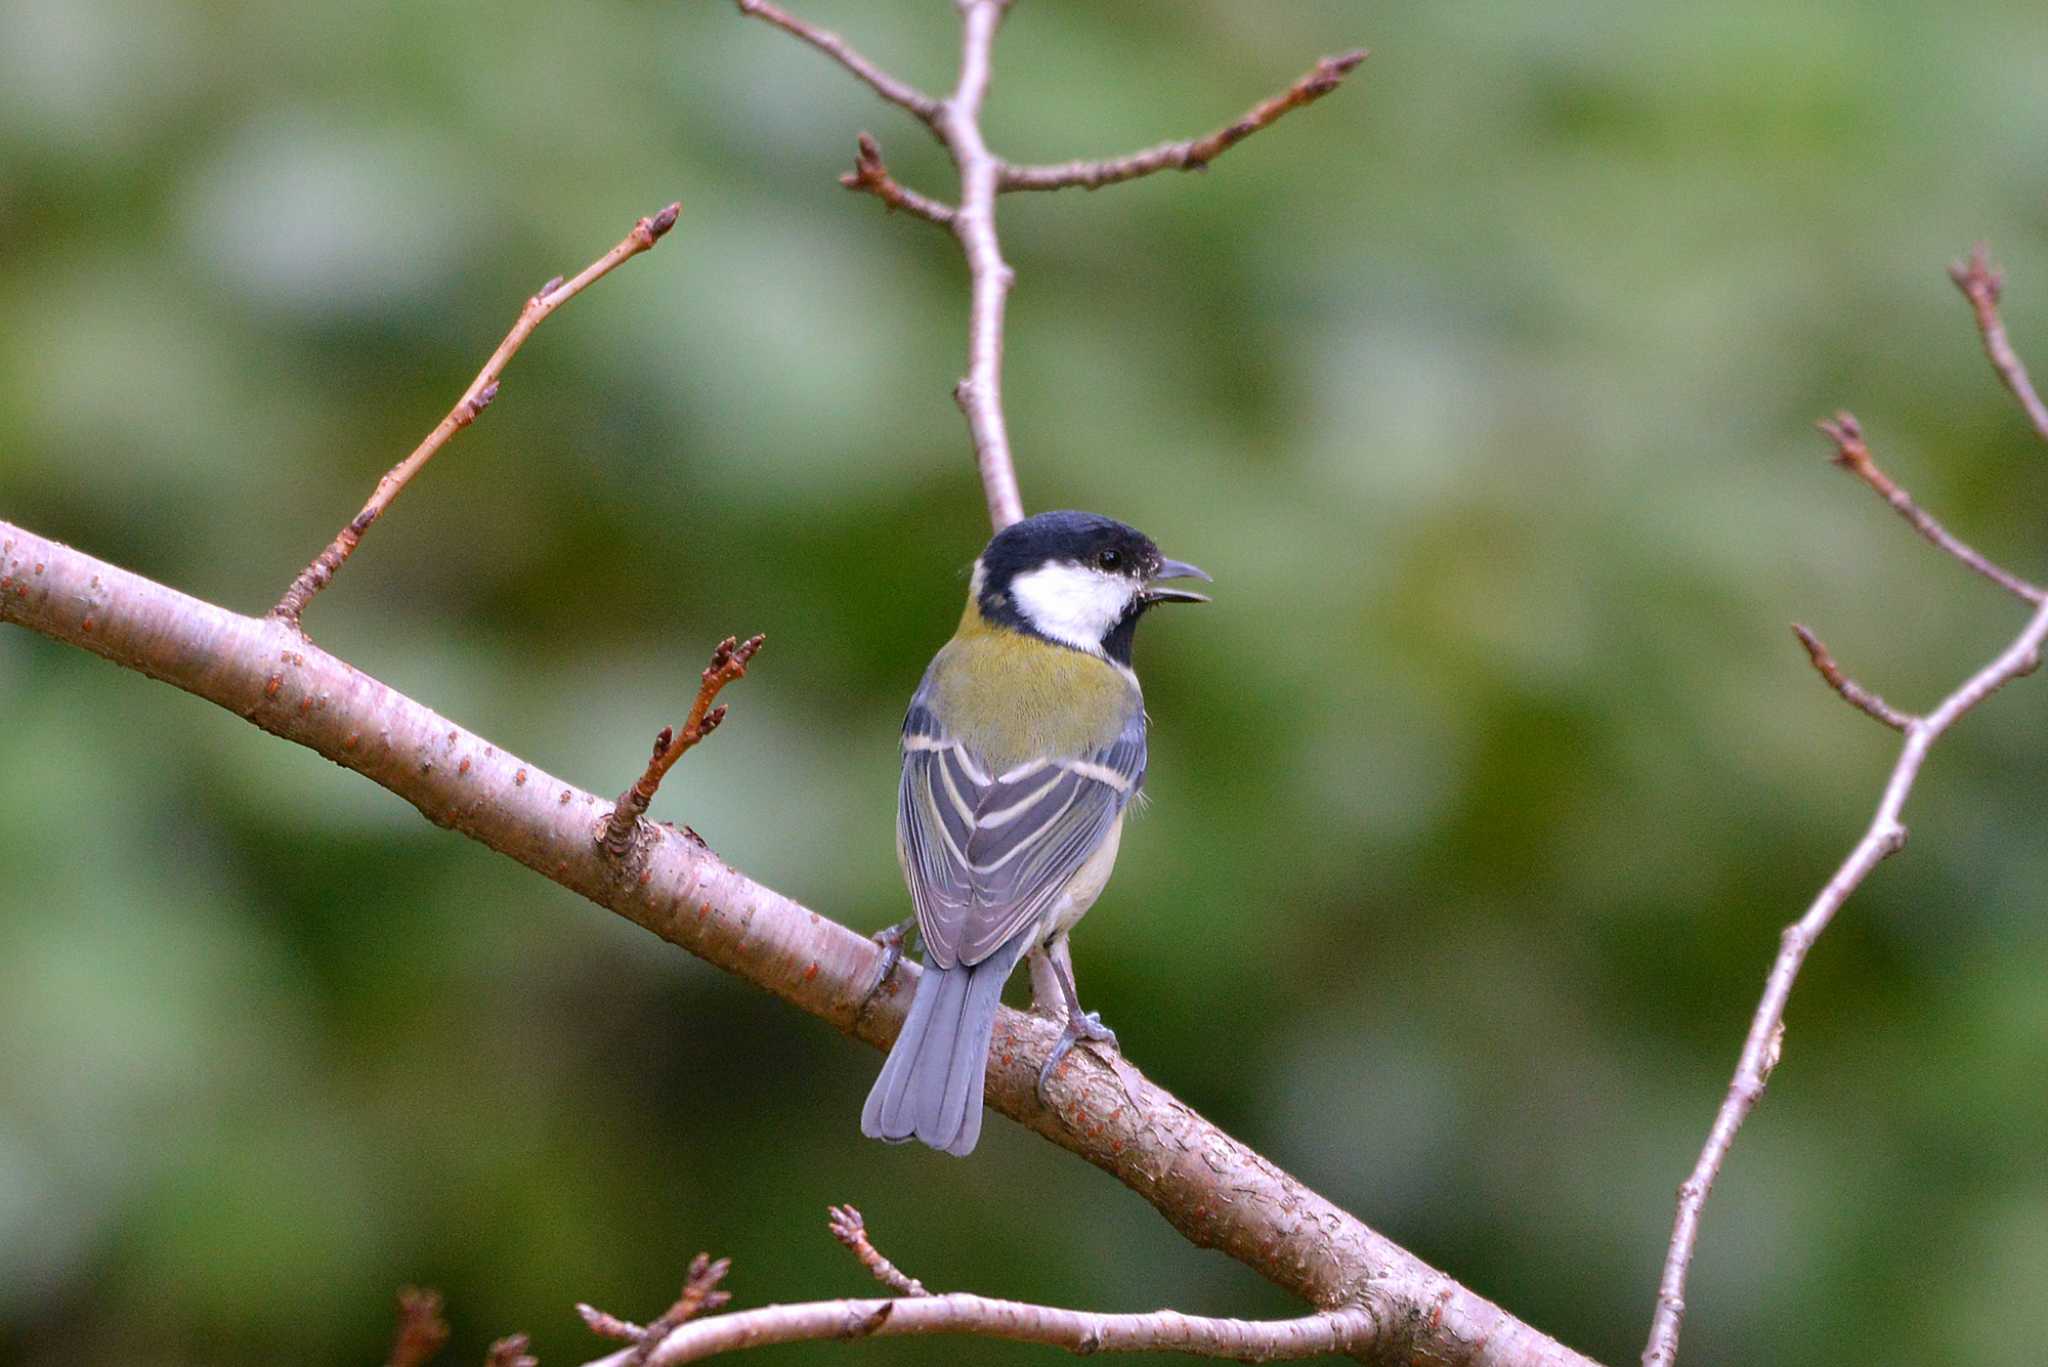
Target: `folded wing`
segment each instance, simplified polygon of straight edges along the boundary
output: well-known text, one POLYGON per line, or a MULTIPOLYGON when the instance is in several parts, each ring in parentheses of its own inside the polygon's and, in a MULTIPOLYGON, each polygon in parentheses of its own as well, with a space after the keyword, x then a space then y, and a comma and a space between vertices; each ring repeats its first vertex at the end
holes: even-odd
POLYGON ((947 733, 919 693, 905 722, 898 835, 927 953, 942 967, 978 963, 1048 911, 1142 786, 1146 757, 1144 717, 1137 708, 1117 739, 1108 746, 1078 755, 1036 759, 995 774, 965 743, 947 733))

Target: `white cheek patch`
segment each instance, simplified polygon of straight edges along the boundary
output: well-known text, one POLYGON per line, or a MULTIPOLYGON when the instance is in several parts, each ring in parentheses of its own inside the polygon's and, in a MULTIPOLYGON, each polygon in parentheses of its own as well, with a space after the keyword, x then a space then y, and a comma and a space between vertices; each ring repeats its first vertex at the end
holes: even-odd
POLYGON ((1084 651, 1100 655, 1102 640, 1128 607, 1138 587, 1130 579, 1078 564, 1055 562, 1012 578, 1009 590, 1020 613, 1031 626, 1045 636, 1084 651))

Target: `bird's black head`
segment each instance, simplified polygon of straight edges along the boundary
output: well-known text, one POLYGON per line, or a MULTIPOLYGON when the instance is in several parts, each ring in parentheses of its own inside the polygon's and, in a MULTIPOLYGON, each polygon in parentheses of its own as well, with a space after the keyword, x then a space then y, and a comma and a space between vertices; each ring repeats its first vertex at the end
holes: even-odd
POLYGON ((1056 511, 1029 517, 996 533, 975 567, 974 592, 980 615, 991 624, 1032 634, 1068 647, 1102 655, 1128 667, 1136 622, 1146 609, 1160 602, 1206 602, 1204 595, 1161 586, 1164 580, 1210 577, 1195 566, 1165 557, 1151 539, 1129 525, 1099 515, 1074 511, 1056 511))

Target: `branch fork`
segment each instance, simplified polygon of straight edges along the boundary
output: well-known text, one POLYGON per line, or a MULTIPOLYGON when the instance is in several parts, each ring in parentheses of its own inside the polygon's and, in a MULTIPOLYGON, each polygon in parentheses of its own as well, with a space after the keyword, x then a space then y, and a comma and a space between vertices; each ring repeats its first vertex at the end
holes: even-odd
MULTIPOLYGON (((1901 813, 1933 744, 1958 720, 2007 683, 2038 668, 2048 631, 2048 593, 2000 567, 1947 531, 1875 462, 1856 417, 1843 411, 1817 425, 1834 447, 1834 462, 1862 481, 1935 548, 2034 608, 2021 632, 1995 657, 1956 687, 1938 706, 1920 716, 1897 709, 1847 675, 1815 633, 1799 623, 1792 627, 1816 672, 1845 702, 1902 735, 1902 743, 1874 815, 1851 851, 1800 918, 1786 927, 1728 1087, 1695 1165, 1679 1189, 1675 1219, 1660 1280, 1649 1337, 1641 1359, 1645 1367, 1673 1367, 1685 1309, 1684 1295, 1705 1203, 1742 1124, 1761 1098, 1783 1049, 1786 1004, 1805 959, 1842 906, 1880 863, 1903 848, 1908 837, 1901 813)), ((2024 408, 2043 439, 2048 441, 2048 419, 2005 335, 1996 311, 2002 283, 1981 244, 1949 273, 1972 306, 1993 367, 2024 408)))
POLYGON ((992 524, 998 530, 1022 518, 1023 510, 1002 402, 1001 375, 1006 299, 1015 274, 1003 258, 995 223, 995 201, 1001 193, 1081 186, 1092 189, 1168 169, 1200 170, 1241 140, 1336 89, 1369 54, 1362 48, 1323 58, 1283 92, 1255 105, 1237 120, 1203 137, 1163 144, 1125 157, 1039 166, 1012 164, 989 149, 981 128, 981 115, 990 82, 994 38, 1011 0, 955 0, 962 19, 961 55, 954 90, 939 99, 888 73, 833 32, 808 23, 767 0, 735 0, 740 14, 763 20, 826 54, 882 98, 916 117, 947 151, 959 174, 958 203, 948 203, 900 184, 887 170, 874 137, 860 133, 854 169, 839 178, 841 185, 950 231, 962 249, 971 275, 966 374, 954 386, 953 395, 965 418, 992 524))
POLYGON ((701 1253, 694 1262, 682 1296, 667 1315, 643 1328, 582 1303, 576 1307, 588 1327, 599 1336, 628 1342, 630 1347, 585 1367, 672 1367, 743 1349, 769 1345, 908 1335, 959 1334, 1055 1346, 1083 1355, 1101 1351, 1176 1351, 1195 1356, 1253 1361, 1295 1360, 1363 1349, 1379 1342, 1379 1325, 1370 1310, 1349 1308, 1289 1320, 1258 1322, 1190 1316, 1167 1310, 1141 1314, 1107 1314, 993 1299, 967 1293, 930 1294, 919 1281, 904 1274, 871 1243, 859 1210, 835 1205, 828 1210, 828 1230, 896 1297, 872 1300, 832 1300, 768 1306, 704 1319, 699 1313, 725 1304, 725 1293, 707 1291, 725 1274, 727 1262, 709 1263, 701 1253))

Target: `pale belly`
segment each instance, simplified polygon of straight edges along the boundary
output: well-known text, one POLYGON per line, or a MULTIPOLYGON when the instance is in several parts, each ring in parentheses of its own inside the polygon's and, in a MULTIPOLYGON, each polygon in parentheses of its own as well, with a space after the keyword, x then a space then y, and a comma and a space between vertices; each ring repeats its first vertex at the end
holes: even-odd
POLYGON ((1119 849, 1123 820, 1120 815, 1096 851, 1075 873, 1041 919, 1037 944, 1043 944, 1070 930, 1085 914, 1100 895, 1109 880, 1119 849))

